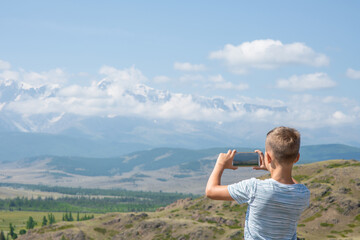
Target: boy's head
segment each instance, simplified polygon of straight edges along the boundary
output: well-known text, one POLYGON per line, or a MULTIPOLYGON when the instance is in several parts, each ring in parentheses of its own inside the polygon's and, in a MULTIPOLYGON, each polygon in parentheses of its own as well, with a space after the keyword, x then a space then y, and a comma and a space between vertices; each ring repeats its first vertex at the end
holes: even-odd
POLYGON ((268 132, 266 139, 265 145, 266 151, 272 152, 273 158, 280 164, 285 164, 285 165, 294 163, 297 158, 299 154, 300 142, 300 133, 296 129, 285 127, 277 127, 268 132))

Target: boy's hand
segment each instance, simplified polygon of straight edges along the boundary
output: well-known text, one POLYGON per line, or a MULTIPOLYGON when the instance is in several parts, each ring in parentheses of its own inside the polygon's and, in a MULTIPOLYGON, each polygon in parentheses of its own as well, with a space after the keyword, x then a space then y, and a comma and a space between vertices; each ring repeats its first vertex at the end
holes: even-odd
POLYGON ((235 156, 236 150, 228 150, 228 152, 226 153, 220 153, 217 160, 216 165, 218 165, 223 169, 231 169, 236 170, 238 167, 233 166, 232 164, 234 156, 235 156))
POLYGON ((253 169, 258 170, 268 170, 265 164, 264 154, 259 150, 255 150, 255 152, 259 154, 260 158, 260 166, 253 167, 253 169))

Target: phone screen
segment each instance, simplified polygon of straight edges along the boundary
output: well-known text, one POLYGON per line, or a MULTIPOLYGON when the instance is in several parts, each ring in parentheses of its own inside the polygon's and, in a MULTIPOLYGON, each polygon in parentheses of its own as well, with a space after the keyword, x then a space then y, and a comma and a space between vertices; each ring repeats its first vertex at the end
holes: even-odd
POLYGON ((259 166, 260 159, 258 158, 260 157, 258 153, 254 152, 239 152, 235 154, 233 161, 233 166, 245 166, 243 167, 252 166, 259 166))

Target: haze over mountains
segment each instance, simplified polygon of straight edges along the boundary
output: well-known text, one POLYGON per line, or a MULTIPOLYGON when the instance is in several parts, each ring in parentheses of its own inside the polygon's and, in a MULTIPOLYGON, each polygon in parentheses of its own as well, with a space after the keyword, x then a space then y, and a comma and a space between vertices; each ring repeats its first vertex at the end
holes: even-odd
MULTIPOLYGON (((79 139, 90 139, 107 143, 115 142, 120 143, 118 147, 123 149, 122 153, 143 149, 147 147, 165 146, 176 147, 203 147, 223 145, 225 141, 220 139, 226 138, 226 142, 236 142, 239 138, 224 128, 220 116, 218 122, 213 120, 207 121, 198 120, 196 115, 193 119, 185 119, 181 118, 168 120, 164 119, 160 114, 169 114, 163 110, 157 114, 162 108, 171 107, 174 102, 183 102, 196 105, 203 114, 208 114, 210 118, 216 113, 230 115, 241 115, 247 113, 257 113, 262 111, 287 112, 286 106, 276 107, 240 102, 227 102, 222 98, 210 98, 191 95, 172 93, 168 91, 157 90, 142 84, 137 84, 131 87, 119 88, 119 81, 106 78, 98 82, 92 84, 91 89, 78 89, 75 85, 65 89, 53 84, 34 87, 23 82, 11 81, 3 81, 0 86, 0 101, 1 105, 0 118, 0 132, 47 133, 75 137, 79 139), (86 109, 82 106, 76 106, 80 101, 78 94, 88 90, 99 95, 103 94, 104 99, 115 90, 115 95, 120 95, 117 102, 109 103, 112 110, 103 110, 99 115, 94 113, 102 110, 98 108, 96 100, 86 109), (131 109, 134 104, 143 104, 141 111, 149 111, 148 116, 140 116, 136 114, 137 109, 131 109), (131 112, 125 115, 123 111, 131 112)), ((34 138, 49 138, 50 136, 33 135, 34 138)), ((180 112, 185 109, 175 107, 174 112, 180 112)), ((4 138, 15 137, 5 135, 4 138)), ((249 146, 255 143, 249 142, 249 146)), ((26 137, 31 138, 32 134, 26 137)))
MULTIPOLYGON (((0 182, 5 183, 40 184, 94 188, 121 188, 131 190, 178 192, 182 192, 198 194, 203 194, 205 185, 219 152, 225 152, 228 148, 214 148, 197 150, 174 148, 158 148, 144 151, 139 151, 116 157, 103 158, 47 155, 25 158, 17 161, 1 163, 0 176, 0 182)), ((301 147, 301 155, 300 164, 323 161, 330 159, 360 159, 360 148, 343 145, 314 145, 301 147)), ((223 183, 231 183, 245 179, 262 175, 265 171, 257 171, 250 168, 240 168, 235 171, 225 171, 223 183)), ((253 151, 254 149, 236 147, 237 151, 253 151)))
POLYGON ((17 146, 13 156, 7 159, 3 154, 1 160, 14 160, 24 157, 46 154, 103 157, 117 156, 135 151, 159 147, 178 147, 195 149, 228 146, 242 146, 251 147, 263 146, 265 133, 273 127, 287 122, 300 128, 304 142, 308 144, 329 143, 344 143, 356 146, 360 144, 359 139, 347 126, 330 127, 337 122, 330 116, 328 120, 322 121, 323 116, 317 116, 314 109, 307 109, 304 105, 304 111, 309 111, 306 116, 313 116, 313 120, 296 119, 295 115, 304 116, 286 103, 275 100, 252 99, 241 97, 234 99, 227 99, 223 97, 209 97, 191 94, 173 92, 153 88, 146 85, 146 78, 136 67, 120 70, 105 66, 100 69, 100 78, 88 84, 66 84, 66 76, 62 70, 57 69, 44 73, 29 73, 4 70, 0 77, 0 139, 4 144, 4 148, 17 146), (31 145, 31 155, 21 154, 31 145), (46 145, 47 151, 38 150, 46 145))

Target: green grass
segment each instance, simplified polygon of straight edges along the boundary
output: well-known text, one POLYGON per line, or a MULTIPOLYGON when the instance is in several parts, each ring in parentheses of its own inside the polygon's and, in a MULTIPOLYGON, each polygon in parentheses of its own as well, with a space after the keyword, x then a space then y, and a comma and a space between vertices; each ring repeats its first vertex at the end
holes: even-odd
POLYGON ((133 224, 129 223, 131 224, 127 224, 126 223, 125 228, 128 229, 133 227, 133 224))
POLYGON ((306 180, 310 178, 308 175, 296 175, 292 177, 297 181, 300 182, 304 180, 306 180))
POLYGON ((347 235, 345 234, 351 233, 354 231, 351 229, 345 229, 347 230, 340 231, 336 231, 334 230, 329 233, 331 233, 340 235, 342 237, 347 237, 347 235))
POLYGON ((324 223, 320 223, 320 226, 325 227, 333 227, 334 225, 335 224, 324 223))
POLYGON ((327 235, 327 238, 336 238, 336 236, 332 235, 327 235))
MULTIPOLYGON (((9 231, 9 224, 11 223, 16 226, 15 227, 15 232, 17 233, 22 229, 26 229, 26 222, 30 216, 37 222, 37 224, 35 228, 37 228, 41 227, 42 221, 44 216, 48 217, 48 213, 51 213, 49 212, 43 212, 21 211, 0 211, 0 230, 2 230, 5 232, 9 231)), ((63 212, 52 212, 52 213, 55 217, 56 222, 61 222, 62 220, 63 212)), ((76 213, 72 213, 75 217, 76 220, 76 213)), ((84 216, 80 213, 80 217, 84 216)), ((98 214, 94 214, 94 216, 100 215, 98 214)))
MULTIPOLYGON (((10 222, 11 223, 16 226, 16 230, 19 230, 26 227, 26 222, 30 216, 38 223, 37 226, 41 226, 42 220, 44 216, 48 217, 48 212, 40 212, 18 211, 0 211, 0 230, 2 229, 7 231, 9 227, 10 222)), ((63 213, 61 212, 53 212, 54 217, 55 215, 55 220, 58 222, 62 220, 63 213)))
POLYGON ((104 228, 96 227, 95 226, 94 231, 98 232, 102 234, 106 234, 107 230, 104 228))
POLYGON ((312 183, 325 183, 329 184, 333 183, 332 181, 334 178, 334 176, 321 176, 323 177, 313 179, 311 182, 312 183))
POLYGON ((214 233, 215 234, 223 235, 225 232, 226 231, 222 228, 210 227, 210 228, 214 233))
POLYGON ((237 204, 237 205, 230 207, 229 211, 231 212, 234 211, 242 213, 245 213, 247 211, 248 205, 246 204, 237 204))
POLYGON ((303 221, 304 223, 312 221, 316 219, 317 218, 321 217, 322 216, 321 211, 316 213, 315 214, 310 217, 309 217, 303 221))
POLYGON ((341 163, 333 163, 326 166, 326 168, 342 168, 352 166, 360 166, 360 162, 354 163, 346 161, 347 162, 341 163))
POLYGON ((339 206, 337 206, 336 210, 340 213, 342 214, 345 210, 339 206))
POLYGON ((72 228, 76 227, 72 224, 68 224, 70 225, 65 225, 61 226, 55 230, 63 230, 72 228))
POLYGON ((348 227, 353 228, 357 227, 356 226, 355 224, 348 224, 348 227))

